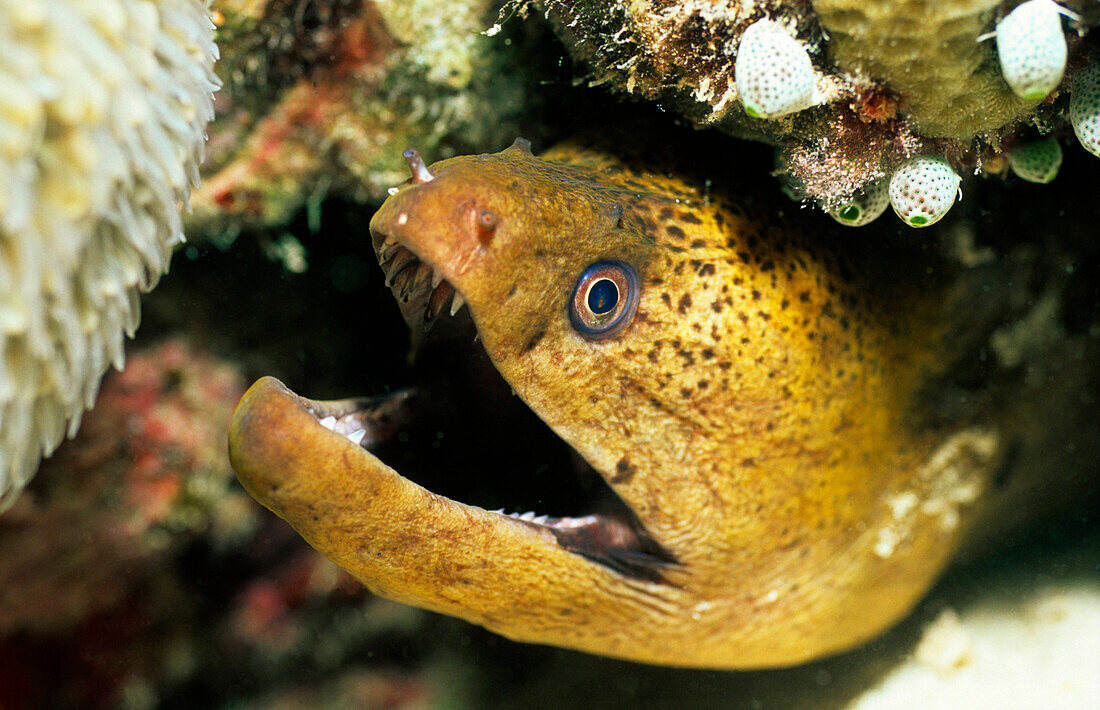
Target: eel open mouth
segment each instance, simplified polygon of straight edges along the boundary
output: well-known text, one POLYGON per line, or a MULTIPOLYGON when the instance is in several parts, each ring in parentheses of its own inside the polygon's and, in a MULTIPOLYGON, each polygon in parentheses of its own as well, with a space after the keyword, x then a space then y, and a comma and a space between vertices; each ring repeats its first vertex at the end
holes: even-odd
MULTIPOLYGON (((455 467, 435 460, 437 471, 397 471, 407 463, 394 453, 394 442, 403 438, 407 447, 416 446, 415 431, 426 428, 416 420, 434 405, 423 397, 403 392, 381 397, 318 402, 300 397, 272 378, 263 378, 244 396, 231 426, 229 452, 243 485, 262 503, 290 522, 308 541, 338 561, 348 543, 337 536, 336 527, 355 525, 355 545, 376 551, 415 541, 419 531, 445 528, 472 541, 484 534, 483 545, 511 538, 519 547, 535 540, 633 581, 668 585, 663 573, 677 564, 674 556, 649 535, 637 517, 593 470, 576 456, 557 456, 599 484, 593 499, 580 502, 576 518, 529 512, 512 513, 467 505, 433 493, 410 480, 408 475, 453 489, 455 467), (364 500, 360 509, 346 507, 348 499, 364 500)), ((414 335, 424 336, 444 313, 458 314, 467 300, 445 276, 453 264, 433 264, 406 239, 372 224, 373 246, 391 292, 414 335)), ((375 570, 365 569, 361 561, 344 565, 372 585, 402 599, 409 585, 402 581, 391 583, 375 570)), ((414 150, 405 154, 413 171, 412 187, 434 180, 414 150)), ((509 431, 510 417, 491 417, 503 431, 492 433, 523 447, 522 432, 509 431)), ((495 448, 477 451, 483 467, 492 467, 495 448)), ((411 601, 427 606, 422 594, 407 594, 411 601)), ((506 479, 506 473, 489 472, 481 478, 506 479)), ((565 445, 539 421, 546 437, 565 445)), ((435 561, 441 551, 423 554, 435 561)), ((544 548, 539 554, 557 556, 544 548)))
MULTIPOLYGON (((635 515, 604 483, 600 488, 588 491, 587 500, 572 503, 594 511, 575 517, 561 517, 532 512, 506 512, 505 508, 485 511, 489 516, 498 516, 552 534, 560 548, 598 563, 619 574, 653 582, 663 581, 662 570, 675 563, 674 557, 651 538, 635 515)), ((429 405, 422 394, 407 389, 384 397, 326 401, 310 400, 284 390, 299 406, 311 415, 317 426, 346 439, 361 449, 365 459, 385 460, 400 457, 394 445, 400 436, 405 446, 430 446, 431 432, 421 431, 419 436, 409 430, 419 428, 415 421, 429 405)), ((419 472, 428 479, 438 479, 438 474, 419 472)), ((509 436, 507 425, 502 425, 500 435, 509 436)), ((463 486, 452 481, 448 487, 461 490, 463 486)), ((593 471, 586 479, 595 480, 599 478, 593 471)))

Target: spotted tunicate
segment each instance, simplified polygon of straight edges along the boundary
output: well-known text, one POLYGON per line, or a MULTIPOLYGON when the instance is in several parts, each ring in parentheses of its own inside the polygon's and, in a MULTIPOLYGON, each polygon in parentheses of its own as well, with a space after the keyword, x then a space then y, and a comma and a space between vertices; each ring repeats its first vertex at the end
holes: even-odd
POLYGON ((887 179, 879 179, 866 185, 858 191, 846 202, 836 209, 829 212, 830 216, 839 223, 846 226, 857 227, 866 225, 878 218, 890 203, 888 184, 887 179))
POLYGON ((1017 176, 1026 181, 1047 184, 1055 178, 1062 163, 1063 157, 1061 147, 1056 138, 1050 137, 1016 146, 1008 152, 1009 163, 1012 170, 1017 176))
POLYGON ((911 158, 903 163, 890 179, 889 192, 891 205, 900 218, 912 227, 926 227, 936 223, 946 214, 954 203, 959 190, 960 178, 945 159, 939 156, 921 155, 911 158))
POLYGON ((1091 153, 1100 157, 1100 62, 1096 62, 1076 73, 1072 87, 1070 101, 1070 119, 1077 137, 1083 147, 1091 153))
POLYGON ((735 63, 735 83, 746 111, 751 117, 774 118, 805 109, 813 104, 815 80, 813 67, 806 49, 777 22, 762 19, 749 26, 742 35, 735 63))
POLYGON ((1066 11, 1051 0, 1030 0, 1017 7, 998 23, 995 34, 998 54, 1003 76, 1015 94, 1027 100, 1040 100, 1051 92, 1061 81, 1066 65, 1067 47, 1061 24, 1061 15, 1066 11))

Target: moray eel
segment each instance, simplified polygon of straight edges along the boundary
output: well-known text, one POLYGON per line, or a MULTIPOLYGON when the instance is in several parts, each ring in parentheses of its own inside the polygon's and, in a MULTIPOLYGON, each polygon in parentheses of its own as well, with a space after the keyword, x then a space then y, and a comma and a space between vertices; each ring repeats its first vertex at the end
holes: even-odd
POLYGON ((525 140, 497 154, 451 158, 428 167, 410 150, 413 177, 392 194, 369 223, 375 251, 404 309, 427 323, 465 303, 492 364, 526 405, 597 471, 630 511, 629 516, 535 517, 492 512, 431 493, 370 454, 371 415, 361 401, 321 402, 300 398, 273 378, 262 379, 243 397, 230 427, 230 459, 243 484, 257 500, 290 523, 308 542, 382 596, 466 619, 517 640, 550 644, 648 663, 736 669, 788 666, 848 649, 878 634, 909 611, 953 556, 1003 452, 995 430, 946 425, 921 405, 943 338, 933 297, 924 295, 922 266, 891 283, 839 257, 846 244, 810 218, 786 214, 748 191, 729 189, 574 141, 535 157, 525 140))

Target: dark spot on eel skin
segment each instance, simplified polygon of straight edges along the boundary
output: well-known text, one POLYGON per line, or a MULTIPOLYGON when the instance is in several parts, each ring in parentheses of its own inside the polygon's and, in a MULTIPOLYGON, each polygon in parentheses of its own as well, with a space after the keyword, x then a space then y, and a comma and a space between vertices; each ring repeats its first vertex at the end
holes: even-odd
POLYGON ((676 239, 681 240, 685 238, 685 234, 681 228, 675 225, 668 225, 667 230, 668 234, 676 239))
POLYGON ((615 484, 621 484, 629 482, 634 476, 636 472, 635 467, 630 462, 626 456, 617 461, 615 473, 610 479, 610 483, 615 484))
POLYGON ((689 294, 684 293, 680 298, 678 304, 678 312, 685 315, 692 304, 692 300, 689 294))
POLYGON ((680 220, 687 223, 696 224, 701 224, 701 221, 694 213, 685 211, 680 213, 680 220))
POLYGON ((523 347, 521 354, 526 354, 535 348, 545 335, 545 331, 539 331, 539 332, 531 336, 523 347))

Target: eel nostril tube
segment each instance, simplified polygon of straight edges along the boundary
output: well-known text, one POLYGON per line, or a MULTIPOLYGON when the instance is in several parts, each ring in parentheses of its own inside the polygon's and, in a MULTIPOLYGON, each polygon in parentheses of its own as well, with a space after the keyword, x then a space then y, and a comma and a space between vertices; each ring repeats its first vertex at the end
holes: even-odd
POLYGON ((435 178, 429 171, 417 150, 413 148, 409 148, 404 151, 402 155, 408 164, 412 174, 412 180, 413 184, 423 184, 431 181, 435 178))

